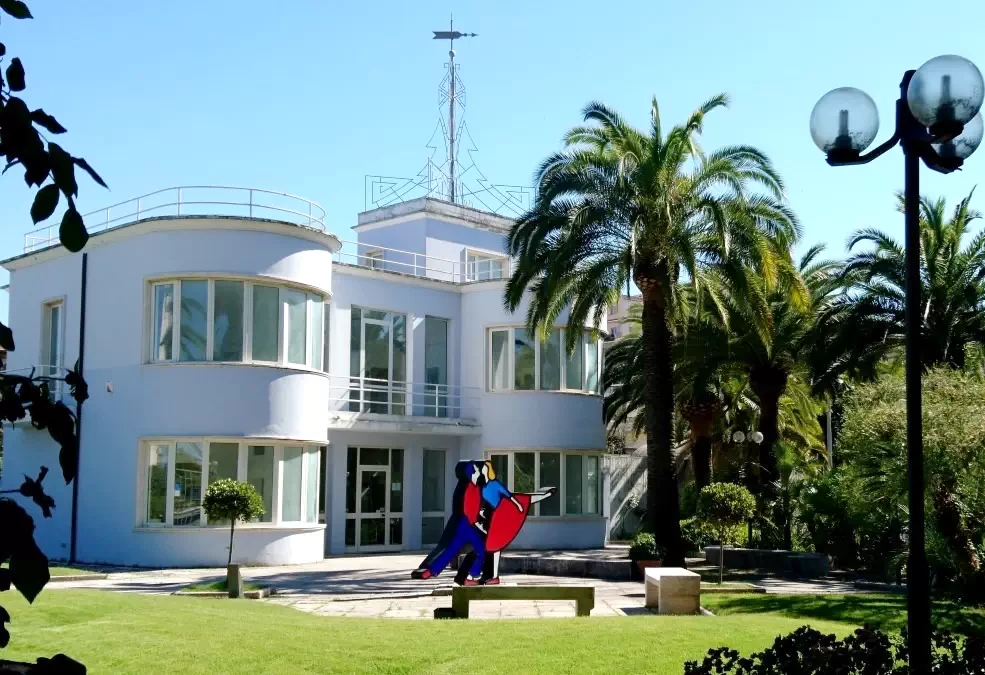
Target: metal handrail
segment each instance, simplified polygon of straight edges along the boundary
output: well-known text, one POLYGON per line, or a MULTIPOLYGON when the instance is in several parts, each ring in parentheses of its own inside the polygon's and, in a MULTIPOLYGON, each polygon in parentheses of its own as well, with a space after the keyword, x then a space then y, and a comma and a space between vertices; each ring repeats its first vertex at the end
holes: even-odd
POLYGON ((480 388, 474 387, 391 380, 344 375, 329 375, 330 385, 329 401, 334 410, 351 412, 456 419, 477 417, 480 388))
MULTIPOLYGON (((257 188, 210 185, 187 185, 160 189, 83 214, 83 221, 88 219, 87 228, 90 233, 104 231, 116 226, 138 221, 149 214, 174 209, 174 215, 244 215, 240 213, 220 213, 194 208, 203 206, 218 207, 233 207, 246 210, 246 217, 254 218, 254 212, 272 212, 291 216, 290 223, 324 232, 326 212, 318 203, 293 194, 257 188), (232 201, 228 199, 182 199, 182 190, 216 190, 246 193, 246 200, 232 201), (290 208, 263 201, 265 196, 273 196, 300 203, 297 208, 290 208), (172 201, 145 203, 152 198, 169 193, 176 193, 172 201), (111 211, 128 205, 132 208, 123 214, 111 218, 111 211), (98 223, 91 222, 93 216, 100 216, 98 223)), ((28 252, 58 244, 57 225, 53 223, 28 232, 25 236, 24 251, 28 252)))
POLYGON ((465 283, 508 278, 513 268, 513 261, 504 255, 501 276, 487 279, 480 279, 477 270, 484 261, 472 263, 433 256, 422 253, 375 245, 371 243, 348 240, 341 240, 342 246, 334 255, 335 262, 350 264, 364 268, 401 273, 419 277, 424 277, 456 283, 465 283), (355 247, 355 252, 345 249, 355 247))

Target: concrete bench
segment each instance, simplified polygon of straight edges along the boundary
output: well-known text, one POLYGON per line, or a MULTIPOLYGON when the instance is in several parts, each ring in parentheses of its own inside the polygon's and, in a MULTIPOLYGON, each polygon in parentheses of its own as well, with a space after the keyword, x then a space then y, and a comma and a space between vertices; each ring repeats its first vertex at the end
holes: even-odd
POLYGON ((657 608, 659 614, 697 614, 700 610, 700 588, 701 580, 700 575, 682 568, 664 567, 662 568, 647 568, 645 574, 645 606, 649 608, 657 608))
MULTIPOLYGON (((508 600, 574 600, 576 604, 576 615, 581 616, 589 616, 594 606, 594 587, 588 586, 464 586, 454 588, 452 592, 452 611, 455 618, 469 618, 469 605, 470 601, 493 600, 501 601, 508 600)), ((440 610, 435 610, 436 619, 440 610)), ((448 615, 444 612, 440 612, 444 616, 448 615)))

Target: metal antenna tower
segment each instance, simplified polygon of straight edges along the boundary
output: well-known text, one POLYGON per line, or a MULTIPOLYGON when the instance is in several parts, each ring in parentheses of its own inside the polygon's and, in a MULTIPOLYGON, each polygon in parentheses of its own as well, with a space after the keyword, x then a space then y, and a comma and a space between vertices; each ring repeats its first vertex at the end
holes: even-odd
POLYGON ((449 123, 448 128, 449 138, 448 147, 449 181, 450 185, 449 198, 452 203, 456 203, 456 146, 455 104, 457 99, 456 86, 456 74, 454 40, 466 37, 476 37, 477 33, 464 33, 453 30, 453 15, 450 20, 450 27, 448 31, 433 31, 433 39, 448 39, 450 44, 449 55, 449 74, 450 78, 449 87, 449 123))

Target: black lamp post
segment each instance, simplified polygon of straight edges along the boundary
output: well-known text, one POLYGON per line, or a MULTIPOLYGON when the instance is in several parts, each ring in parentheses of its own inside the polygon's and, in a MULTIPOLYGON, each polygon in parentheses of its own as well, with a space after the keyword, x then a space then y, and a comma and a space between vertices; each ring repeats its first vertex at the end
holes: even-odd
POLYGON ((920 298, 919 165, 920 160, 930 169, 946 174, 958 169, 982 142, 983 124, 980 112, 985 94, 985 83, 977 66, 962 57, 947 55, 933 58, 918 69, 904 73, 896 106, 895 130, 891 138, 868 153, 861 154, 873 141, 878 130, 878 112, 872 99, 862 91, 852 88, 834 89, 819 100, 811 115, 811 133, 815 143, 827 156, 828 163, 835 166, 867 163, 899 144, 904 154, 905 247, 906 277, 905 300, 906 386, 909 510, 908 601, 908 629, 911 673, 930 672, 931 628, 930 581, 925 545, 925 521, 921 389, 921 302, 920 298))

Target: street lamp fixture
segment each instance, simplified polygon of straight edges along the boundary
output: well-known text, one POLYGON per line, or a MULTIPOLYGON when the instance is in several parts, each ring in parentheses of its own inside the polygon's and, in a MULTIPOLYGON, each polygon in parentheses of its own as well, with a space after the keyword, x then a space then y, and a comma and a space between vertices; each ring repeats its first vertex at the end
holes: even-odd
POLYGON ((826 154, 828 163, 834 166, 866 164, 898 145, 902 147, 904 158, 906 380, 909 526, 909 551, 907 567, 908 635, 911 673, 930 672, 930 587, 925 538, 925 517, 922 430, 920 334, 921 330, 920 299, 919 165, 921 161, 930 169, 946 174, 959 169, 982 141, 983 121, 979 112, 985 98, 985 82, 979 69, 971 62, 959 56, 945 55, 927 61, 917 70, 904 73, 895 112, 895 129, 891 137, 868 153, 862 154, 875 139, 879 123, 876 105, 866 93, 854 88, 835 89, 821 98, 811 114, 810 129, 815 144, 826 154))
POLYGON ((747 434, 740 430, 733 432, 732 439, 734 442, 739 444, 744 443, 747 439, 757 445, 763 442, 764 437, 762 433, 758 430, 750 432, 747 434))

